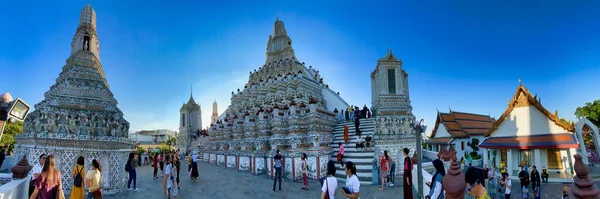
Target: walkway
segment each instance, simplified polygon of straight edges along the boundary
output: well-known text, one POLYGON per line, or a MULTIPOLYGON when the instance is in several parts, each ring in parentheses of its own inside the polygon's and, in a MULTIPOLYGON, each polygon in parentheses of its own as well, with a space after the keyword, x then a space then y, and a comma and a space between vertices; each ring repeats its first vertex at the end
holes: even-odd
MULTIPOLYGON (((296 198, 300 199, 320 197, 320 184, 318 180, 309 180, 310 191, 305 191, 301 190, 302 184, 302 180, 290 183, 288 178, 283 181, 282 192, 272 192, 273 181, 265 176, 254 176, 248 172, 241 172, 201 162, 199 165, 200 181, 194 184, 187 175, 188 171, 182 171, 181 180, 181 188, 178 198, 204 198, 209 199, 250 198, 271 198, 292 199, 296 198)), ((152 180, 152 167, 146 166, 137 169, 138 184, 139 192, 126 191, 126 184, 121 193, 111 196, 107 196, 104 198, 115 199, 129 199, 133 198, 148 199, 165 198, 162 191, 162 180, 152 180)), ((402 188, 397 186, 388 188, 385 192, 379 192, 378 187, 362 185, 361 188, 361 198, 402 198, 402 188)), ((184 162, 182 167, 187 169, 187 162, 184 162)), ((342 198, 339 192, 337 198, 342 198)))
MULTIPOLYGON (((282 192, 272 192, 273 181, 265 176, 254 176, 247 172, 238 172, 231 169, 227 169, 203 162, 199 162, 199 167, 201 177, 199 182, 195 183, 191 182, 187 171, 183 171, 181 177, 182 184, 178 198, 205 198, 210 199, 247 198, 279 198, 283 199, 306 198, 318 198, 320 193, 320 183, 316 180, 309 180, 310 190, 306 191, 300 190, 302 186, 302 181, 292 182, 290 184, 289 179, 284 179, 282 192)), ((122 192, 116 195, 110 196, 104 198, 125 199, 135 198, 148 199, 166 198, 162 192, 162 178, 159 180, 152 180, 152 168, 148 166, 138 168, 138 192, 126 191, 126 185, 122 188, 122 192)), ((399 198, 403 195, 401 186, 390 187, 386 191, 380 192, 376 186, 361 185, 361 198, 399 198)), ((562 190, 564 186, 570 186, 570 184, 551 183, 542 185, 542 198, 547 199, 558 199, 562 194, 562 190)), ((520 199, 521 195, 519 190, 520 186, 519 181, 513 181, 513 193, 511 198, 520 199)), ((187 162, 184 162, 182 167, 187 169, 187 162)), ((600 182, 596 182, 597 186, 600 187, 600 182)))

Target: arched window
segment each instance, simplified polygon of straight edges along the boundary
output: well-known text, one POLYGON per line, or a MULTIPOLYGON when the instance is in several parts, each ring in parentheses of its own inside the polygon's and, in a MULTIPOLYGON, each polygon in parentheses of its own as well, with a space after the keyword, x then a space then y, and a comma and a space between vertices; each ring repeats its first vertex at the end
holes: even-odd
POLYGON ((83 46, 83 50, 85 51, 89 51, 90 47, 90 38, 87 34, 85 37, 84 35, 83 46))

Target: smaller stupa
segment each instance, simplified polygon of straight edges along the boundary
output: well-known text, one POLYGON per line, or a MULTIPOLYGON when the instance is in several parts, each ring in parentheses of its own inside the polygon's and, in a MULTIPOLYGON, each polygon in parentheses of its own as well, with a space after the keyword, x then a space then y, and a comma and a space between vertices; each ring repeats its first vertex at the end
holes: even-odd
POLYGON ((460 165, 457 161, 457 156, 453 155, 450 167, 448 169, 447 174, 443 178, 443 186, 446 193, 446 199, 464 199, 465 195, 466 183, 464 174, 462 172, 460 165))
POLYGON ((585 164, 583 163, 581 155, 578 154, 574 155, 575 160, 574 167, 576 174, 573 178, 573 182, 574 182, 569 190, 569 199, 600 199, 600 191, 594 182, 589 174, 589 171, 585 164))

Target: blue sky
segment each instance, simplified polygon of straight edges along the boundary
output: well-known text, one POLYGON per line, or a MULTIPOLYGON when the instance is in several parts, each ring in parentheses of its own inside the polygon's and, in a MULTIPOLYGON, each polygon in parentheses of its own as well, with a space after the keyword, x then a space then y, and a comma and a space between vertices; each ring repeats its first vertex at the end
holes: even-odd
MULTIPOLYGON (((542 104, 552 112, 559 110, 559 116, 574 120, 574 112, 577 107, 600 97, 597 78, 600 74, 600 1, 398 1, 365 3, 361 1, 237 1, 120 1, 104 0, 91 2, 97 14, 97 26, 101 49, 100 56, 109 84, 133 130, 168 128, 176 130, 178 126, 178 112, 183 102, 187 102, 192 84, 195 99, 202 104, 204 126, 208 125, 213 100, 217 101, 222 112, 230 102, 230 92, 244 85, 248 78, 248 72, 264 64, 266 44, 277 16, 283 21, 294 44, 296 55, 299 60, 320 70, 325 82, 348 102, 357 105, 370 104, 370 84, 369 73, 375 68, 377 59, 385 56, 387 40, 394 54, 403 60, 403 68, 408 72, 413 112, 417 118, 423 118, 431 126, 435 121, 436 108, 442 111, 452 110, 500 116, 507 106, 507 98, 511 98, 521 79, 529 90, 542 98, 542 104)), ((9 92, 33 105, 42 100, 44 94, 55 81, 70 52, 70 43, 77 27, 80 12, 87 1, 9 1, 0 6, 0 71, 3 82, 0 86, 0 92, 9 92)))

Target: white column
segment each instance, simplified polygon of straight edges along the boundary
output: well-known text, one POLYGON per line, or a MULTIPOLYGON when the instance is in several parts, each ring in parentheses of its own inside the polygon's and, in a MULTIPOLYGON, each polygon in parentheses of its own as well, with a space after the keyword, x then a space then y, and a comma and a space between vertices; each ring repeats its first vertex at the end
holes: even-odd
POLYGON ((510 177, 512 175, 513 171, 513 163, 514 159, 513 161, 512 151, 511 149, 507 149, 507 171, 510 177))
POLYGON ((542 168, 542 164, 543 165, 541 161, 540 149, 535 149, 533 150, 534 156, 534 163, 535 161, 534 166, 535 164, 537 168, 542 168))
MULTIPOLYGON (((566 167, 569 172, 572 170, 573 164, 572 159, 572 155, 571 150, 573 149, 568 148, 570 149, 565 149, 567 150, 567 154, 568 158, 567 156, 568 167, 566 167)), ((573 168, 573 173, 571 173, 572 176, 574 172, 575 172, 573 168)))
MULTIPOLYGON (((483 151, 483 165, 488 164, 489 159, 488 156, 488 149, 484 148, 483 147, 482 153, 483 151)), ((488 168, 492 167, 490 166, 492 165, 488 165, 488 168)))

